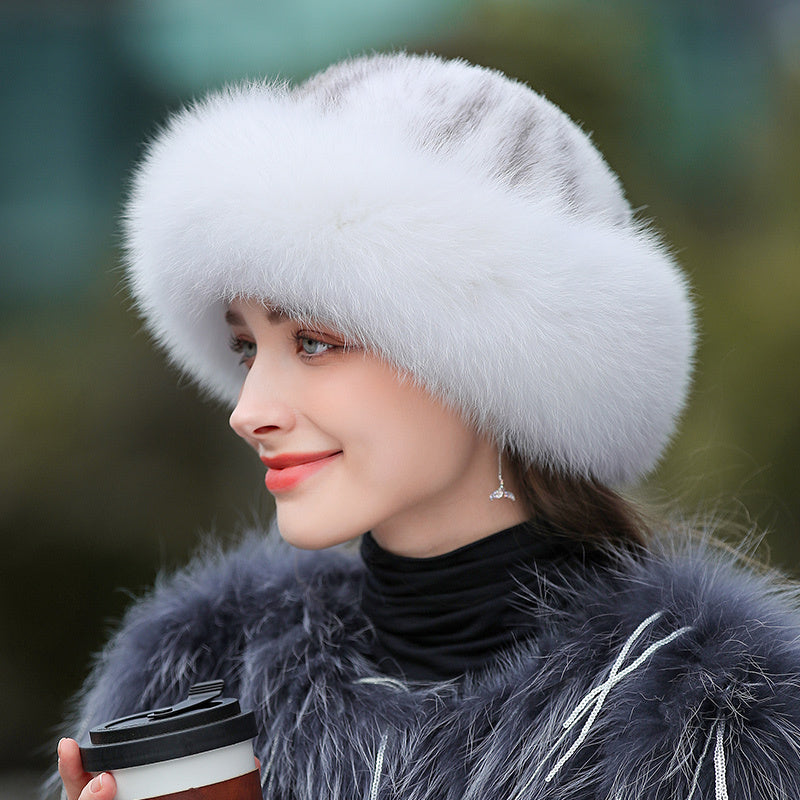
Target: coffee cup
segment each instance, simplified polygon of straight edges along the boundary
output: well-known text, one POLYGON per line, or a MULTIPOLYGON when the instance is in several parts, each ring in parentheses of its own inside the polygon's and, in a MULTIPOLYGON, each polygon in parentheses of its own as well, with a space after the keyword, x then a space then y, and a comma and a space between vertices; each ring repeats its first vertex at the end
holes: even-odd
POLYGON ((154 709, 113 720, 90 730, 88 742, 82 743, 80 748, 84 769, 90 773, 109 772, 114 776, 117 788, 116 800, 250 800, 261 800, 260 778, 255 763, 252 741, 257 732, 253 712, 242 713, 237 699, 221 697, 225 687, 221 680, 192 685, 186 699, 172 706, 154 709))

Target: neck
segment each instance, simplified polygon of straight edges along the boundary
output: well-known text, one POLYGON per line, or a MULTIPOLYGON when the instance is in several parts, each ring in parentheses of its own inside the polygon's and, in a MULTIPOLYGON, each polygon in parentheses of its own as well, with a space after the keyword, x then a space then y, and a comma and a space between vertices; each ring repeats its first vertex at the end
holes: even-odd
MULTIPOLYGON (((436 474, 432 475, 431 491, 414 503, 405 505, 398 513, 383 520, 372 527, 371 534, 380 547, 395 555, 414 558, 434 557, 473 543, 493 533, 520 524, 531 516, 523 500, 512 500, 506 497, 495 499, 491 497, 500 482, 501 465, 498 460, 498 445, 490 439, 484 437, 476 440, 463 450, 459 468, 440 484, 436 474)), ((515 475, 508 466, 503 477, 504 488, 516 496, 521 497, 515 475)))
MULTIPOLYGON (((493 485, 491 480, 483 480, 480 489, 473 491, 468 498, 450 497, 446 503, 418 505, 404 513, 402 518, 391 518, 374 527, 371 534, 376 543, 384 550, 398 556, 417 558, 435 557, 480 540, 498 531, 513 527, 526 521, 530 515, 524 503, 507 499, 490 499, 489 495, 498 483, 495 477, 493 485)), ((506 488, 513 491, 517 488, 509 480, 505 480, 506 488)))

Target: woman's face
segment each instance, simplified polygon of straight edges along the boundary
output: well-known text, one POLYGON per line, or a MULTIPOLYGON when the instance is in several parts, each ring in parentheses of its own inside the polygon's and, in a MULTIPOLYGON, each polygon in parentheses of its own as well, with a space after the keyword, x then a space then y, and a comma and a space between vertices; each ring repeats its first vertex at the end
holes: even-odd
POLYGON ((305 325, 269 310, 258 302, 233 301, 226 316, 232 333, 232 343, 248 370, 230 426, 255 449, 267 469, 266 486, 275 497, 279 530, 287 541, 301 548, 318 549, 348 541, 370 530, 382 547, 402 555, 425 556, 443 553, 520 521, 526 516, 519 505, 506 500, 490 501, 489 494, 497 485, 497 451, 494 445, 462 422, 461 418, 369 351, 350 346, 333 330, 305 325))

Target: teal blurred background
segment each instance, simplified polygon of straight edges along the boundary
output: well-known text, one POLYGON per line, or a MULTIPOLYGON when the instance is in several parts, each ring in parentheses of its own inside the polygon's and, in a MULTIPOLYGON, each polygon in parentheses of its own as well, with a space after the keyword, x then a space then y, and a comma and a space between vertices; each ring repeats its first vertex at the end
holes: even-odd
POLYGON ((677 252, 694 285, 702 331, 693 396, 676 442, 642 494, 648 500, 731 520, 730 537, 755 525, 767 534, 760 553, 800 577, 800 472, 794 458, 800 447, 800 146, 800 3, 795 0, 324 0, 191 0, 61 1, 0 5, 0 537, 0 773, 0 796, 29 797, 34 779, 50 764, 52 733, 114 620, 159 571, 182 563, 205 532, 225 537, 270 511, 259 465, 228 430, 224 411, 201 403, 151 349, 129 307, 118 269, 116 217, 130 167, 169 109, 227 81, 266 75, 299 79, 346 55, 397 48, 461 57, 503 70, 543 92, 588 130, 622 180, 632 204, 653 221, 677 252))

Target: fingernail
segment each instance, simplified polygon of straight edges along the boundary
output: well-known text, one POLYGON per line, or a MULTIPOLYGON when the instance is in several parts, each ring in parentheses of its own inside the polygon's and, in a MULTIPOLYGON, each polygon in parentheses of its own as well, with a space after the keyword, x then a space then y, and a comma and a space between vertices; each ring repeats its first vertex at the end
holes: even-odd
POLYGON ((60 759, 61 756, 62 744, 65 738, 61 738, 58 742, 57 749, 57 753, 60 759))
POLYGON ((101 791, 103 783, 103 774, 96 776, 91 782, 90 785, 90 791, 93 793, 98 793, 101 791))

